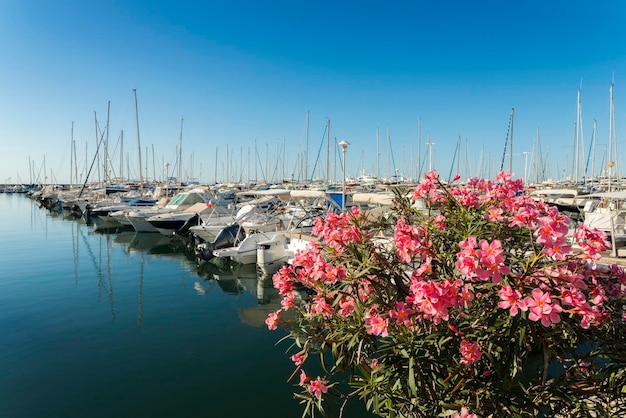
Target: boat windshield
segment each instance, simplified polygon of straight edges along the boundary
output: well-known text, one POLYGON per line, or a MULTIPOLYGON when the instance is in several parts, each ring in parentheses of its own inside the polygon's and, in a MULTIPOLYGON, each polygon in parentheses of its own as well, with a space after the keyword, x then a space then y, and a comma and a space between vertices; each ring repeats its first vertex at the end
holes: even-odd
POLYGON ((171 205, 177 205, 179 204, 186 198, 187 194, 188 193, 181 193, 172 199, 172 201, 168 204, 171 205))

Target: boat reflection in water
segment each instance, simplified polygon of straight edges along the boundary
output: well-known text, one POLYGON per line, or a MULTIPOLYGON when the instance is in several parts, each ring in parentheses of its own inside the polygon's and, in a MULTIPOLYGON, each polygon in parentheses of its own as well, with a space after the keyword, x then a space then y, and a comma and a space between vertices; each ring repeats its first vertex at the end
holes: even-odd
POLYGON ((293 399, 294 383, 286 381, 293 371, 293 364, 276 345, 282 331, 269 331, 264 323, 267 311, 279 309, 279 298, 272 299, 271 277, 257 276, 255 266, 199 265, 194 252, 188 252, 185 241, 150 233, 136 234, 131 231, 108 233, 97 231, 82 218, 43 210, 30 200, 0 195, 0 207, 3 212, 2 242, 3 272, 0 320, 3 342, 0 346, 0 403, 3 417, 111 416, 123 418, 145 416, 153 418, 202 416, 215 417, 294 417, 303 414, 300 405, 293 399), (242 382, 264 382, 250 391, 242 391, 242 382))
POLYGON ((271 274, 263 273, 255 264, 240 264, 224 259, 220 259, 202 263, 197 270, 199 274, 206 276, 205 280, 215 282, 223 292, 235 295, 240 295, 247 292, 256 296, 257 305, 253 306, 238 307, 238 313, 242 322, 255 327, 266 327, 265 320, 269 313, 273 312, 280 308, 280 298, 278 294, 278 290, 274 288, 271 274))
POLYGON ((99 291, 109 295, 112 319, 116 318, 114 296, 114 278, 111 273, 111 250, 115 247, 121 247, 127 256, 138 256, 137 319, 137 326, 141 327, 143 320, 143 297, 144 277, 147 260, 152 257, 168 257, 178 261, 184 270, 197 275, 194 285, 195 292, 201 296, 207 295, 215 286, 227 294, 241 297, 247 292, 257 300, 253 306, 248 303, 238 307, 238 314, 242 323, 256 327, 265 327, 265 320, 268 314, 280 308, 280 299, 277 289, 273 288, 272 276, 282 264, 277 263, 269 268, 260 268, 255 264, 241 264, 226 258, 214 258, 208 261, 199 260, 195 254, 193 242, 183 237, 174 235, 168 236, 158 233, 139 233, 127 230, 121 231, 81 228, 85 221, 80 219, 75 219, 78 233, 85 239, 84 234, 95 236, 102 246, 107 248, 105 261, 95 255, 100 251, 89 248, 89 242, 85 241, 99 279, 99 291))

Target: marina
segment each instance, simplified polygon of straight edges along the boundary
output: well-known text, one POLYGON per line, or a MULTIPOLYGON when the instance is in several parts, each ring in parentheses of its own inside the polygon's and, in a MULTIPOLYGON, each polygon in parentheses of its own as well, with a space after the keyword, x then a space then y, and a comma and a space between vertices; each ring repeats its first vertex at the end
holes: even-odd
MULTIPOLYGON (((219 269, 214 265, 200 268, 192 251, 185 245, 159 233, 138 234, 133 231, 103 232, 67 211, 48 211, 23 194, 1 193, 0 198, 0 236, 2 271, 0 282, 0 367, 0 409, 6 417, 61 417, 78 416, 101 417, 223 417, 297 417, 303 412, 292 394, 295 382, 287 382, 294 365, 283 354, 287 347, 275 346, 281 335, 268 330, 264 323, 265 315, 278 307, 268 275, 259 275, 254 265, 219 269)), ((357 416, 364 416, 356 403, 357 416)))

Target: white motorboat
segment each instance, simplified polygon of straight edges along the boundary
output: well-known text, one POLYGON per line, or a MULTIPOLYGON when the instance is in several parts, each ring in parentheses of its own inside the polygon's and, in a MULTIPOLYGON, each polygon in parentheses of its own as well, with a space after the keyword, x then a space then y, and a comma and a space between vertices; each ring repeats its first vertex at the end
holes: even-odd
POLYGON ((201 203, 206 206, 212 197, 211 193, 207 189, 197 188, 185 191, 179 193, 170 200, 167 204, 141 210, 136 210, 127 212, 126 217, 136 232, 160 232, 157 228, 148 222, 147 219, 156 215, 168 213, 181 212, 196 204, 201 203))

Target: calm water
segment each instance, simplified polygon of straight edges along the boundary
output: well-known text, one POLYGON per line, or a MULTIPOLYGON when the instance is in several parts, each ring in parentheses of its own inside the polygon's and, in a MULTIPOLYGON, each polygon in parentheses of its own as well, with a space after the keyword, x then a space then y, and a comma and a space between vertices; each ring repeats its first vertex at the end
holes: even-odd
POLYGON ((101 234, 89 225, 43 209, 24 195, 0 195, 0 417, 9 417, 301 417, 302 410, 292 395, 293 385, 285 381, 294 369, 286 354, 287 344, 275 345, 282 334, 267 330, 263 323, 267 312, 277 309, 278 304, 267 278, 258 279, 254 270, 242 269, 221 274, 218 282, 211 272, 198 272, 195 260, 159 234, 101 234))

